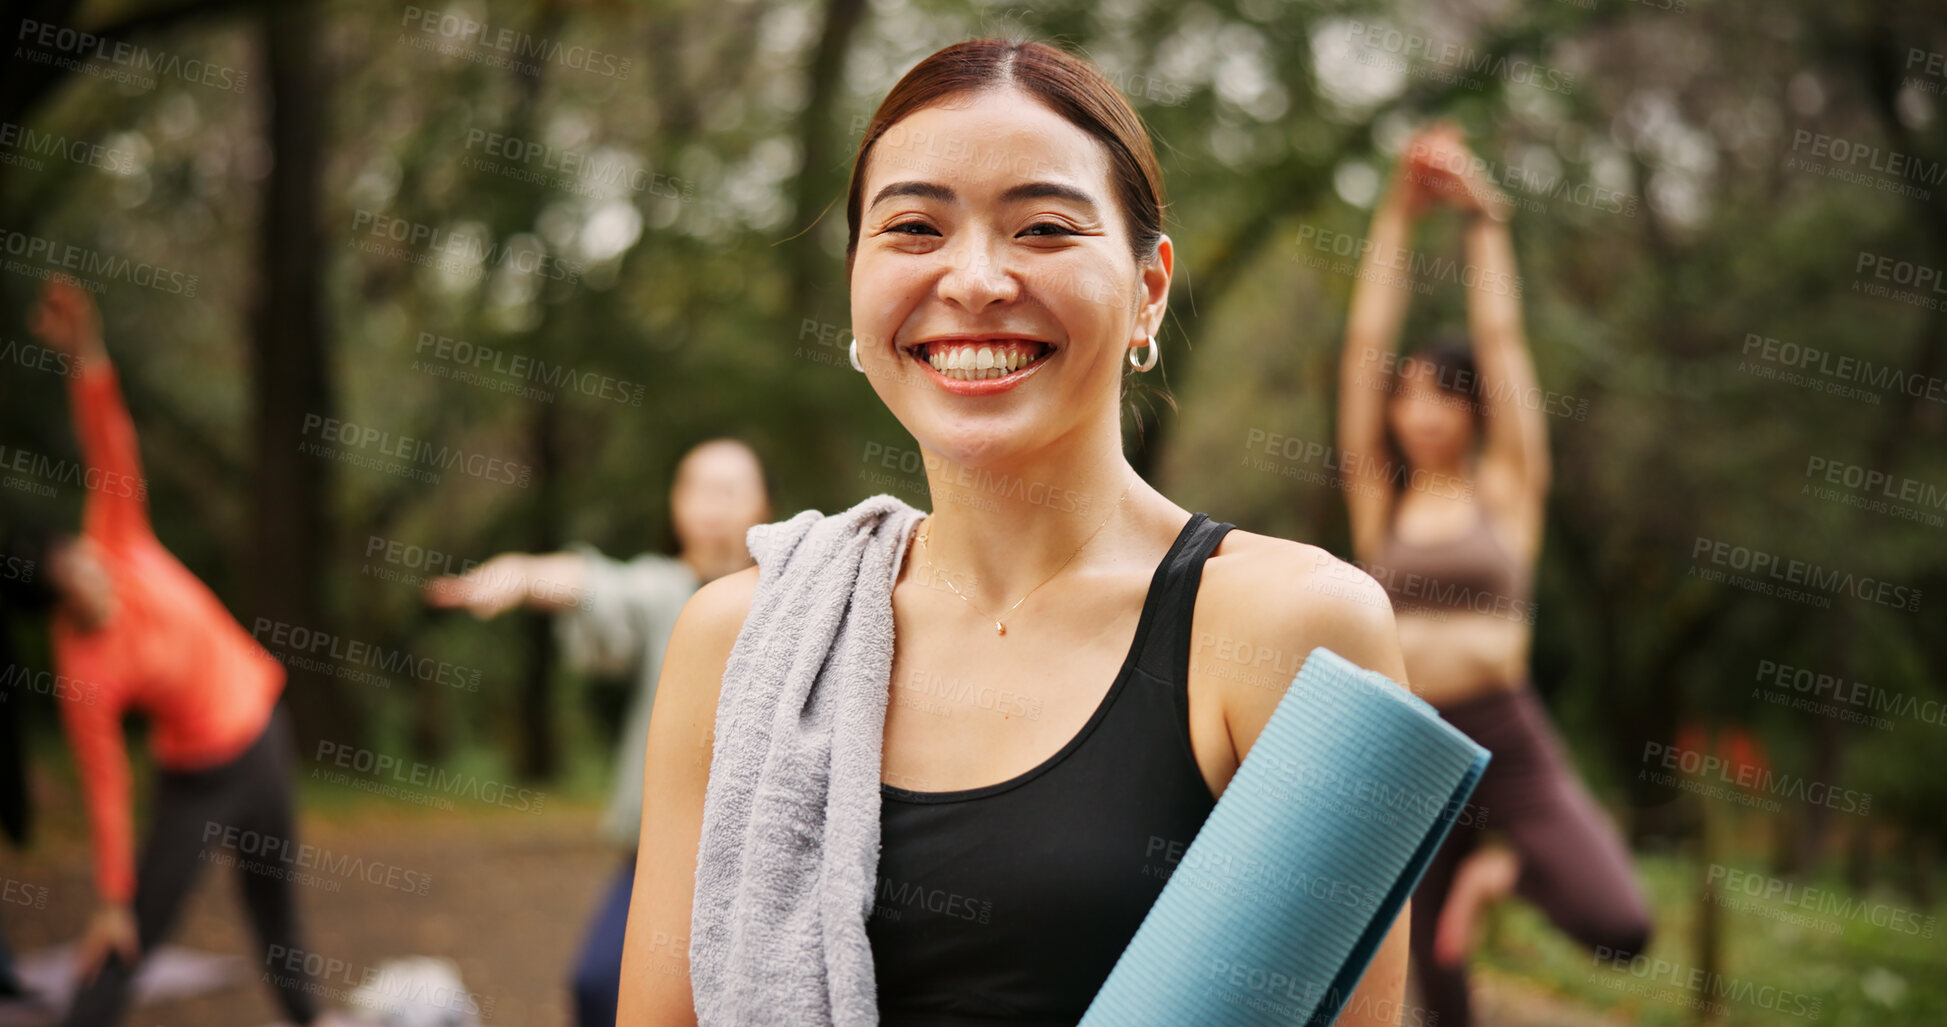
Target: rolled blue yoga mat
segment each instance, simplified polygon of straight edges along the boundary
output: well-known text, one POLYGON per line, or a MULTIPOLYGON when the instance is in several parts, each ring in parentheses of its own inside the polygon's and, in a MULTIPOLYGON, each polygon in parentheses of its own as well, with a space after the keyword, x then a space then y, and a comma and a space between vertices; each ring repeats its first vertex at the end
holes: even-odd
MULTIPOLYGON (((1490 759, 1488 752, 1387 676, 1358 667, 1326 648, 1312 651, 1080 1022, 1080 1027, 1238 1027, 1331 1023, 1341 1010, 1453 822, 1477 815, 1465 805, 1490 759)), ((1403 1022, 1400 1009, 1356 1011, 1403 1022)))

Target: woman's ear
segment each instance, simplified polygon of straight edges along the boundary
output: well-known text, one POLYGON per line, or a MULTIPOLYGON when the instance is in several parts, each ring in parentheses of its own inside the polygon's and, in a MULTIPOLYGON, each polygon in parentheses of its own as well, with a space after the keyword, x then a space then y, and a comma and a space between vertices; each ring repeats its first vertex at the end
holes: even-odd
POLYGON ((1161 235, 1151 258, 1140 268, 1141 294, 1140 309, 1136 324, 1146 338, 1161 332, 1173 273, 1173 243, 1167 235, 1161 235))

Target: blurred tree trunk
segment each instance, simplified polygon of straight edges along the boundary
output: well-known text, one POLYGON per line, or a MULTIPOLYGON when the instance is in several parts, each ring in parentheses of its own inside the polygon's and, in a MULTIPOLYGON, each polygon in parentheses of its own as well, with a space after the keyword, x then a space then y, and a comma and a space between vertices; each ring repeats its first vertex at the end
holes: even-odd
MULTIPOLYGON (((1704 884, 1698 898, 1696 926, 1696 965, 1705 980, 1715 980, 1722 971, 1722 911, 1717 899, 1717 891, 1710 872, 1721 857, 1722 819, 1733 814, 1718 808, 1719 802, 1698 796, 1690 796, 1691 803, 1697 807, 1700 821, 1700 860, 1704 869, 1704 884)), ((1725 1007, 1722 1002, 1709 1002, 1704 1004, 1697 1018, 1698 1022, 1709 1022, 1721 1018, 1720 1013, 1725 1007)))
MULTIPOLYGON (((323 600, 324 561, 330 549, 327 478, 331 463, 300 451, 306 415, 322 416, 332 409, 320 277, 323 245, 319 223, 325 86, 314 51, 317 30, 310 5, 295 4, 265 12, 262 28, 267 75, 268 130, 273 163, 262 198, 259 222, 260 274, 251 331, 256 463, 252 576, 253 615, 319 631, 330 631, 323 600)), ((335 679, 289 666, 286 692, 304 749, 324 738, 349 745, 361 740, 358 712, 335 679)))
MULTIPOLYGON (((559 762, 553 727, 552 688, 557 653, 551 613, 524 614, 529 642, 520 698, 522 772, 531 779, 549 778, 558 770, 559 762)), ((533 521, 534 552, 547 552, 559 548, 564 537, 561 489, 559 485, 562 439, 557 409, 554 403, 538 403, 530 428, 530 449, 535 455, 534 486, 537 491, 533 521)))
POLYGON ((1936 901, 1936 873, 1940 848, 1937 838, 1909 831, 1906 839, 1911 851, 1911 858, 1907 864, 1910 876, 1909 887, 1920 909, 1932 909, 1936 901))
MULTIPOLYGON (((418 759, 435 763, 445 761, 450 748, 455 720, 450 711, 449 688, 436 684, 428 685, 415 679, 410 740, 413 755, 418 759)), ((384 644, 401 649, 409 649, 433 618, 421 607, 418 615, 409 622, 395 625, 384 644)))
MULTIPOLYGON (((530 780, 550 778, 559 768, 553 697, 557 653, 550 613, 520 612, 518 630, 525 638, 518 674, 517 717, 518 774, 530 780)), ((524 545, 532 552, 551 552, 562 546, 564 517, 559 482, 563 431, 556 402, 539 402, 527 427, 528 449, 534 456, 532 505, 528 510, 524 545)), ((533 138, 541 134, 540 107, 546 64, 531 74, 516 73, 512 81, 517 99, 508 119, 508 134, 514 138, 533 138)), ((508 202, 496 204, 495 238, 504 240, 519 232, 531 231, 550 195, 544 188, 523 188, 509 192, 508 202)), ((560 330, 561 311, 575 306, 551 304, 544 290, 539 303, 541 315, 537 323, 505 341, 531 355, 541 355, 537 339, 570 334, 560 330)), ((535 38, 555 38, 564 28, 568 14, 559 2, 542 3, 529 30, 535 38)), ((475 323, 479 325, 481 310, 475 310, 475 323)), ((591 302, 584 295, 573 304, 591 302)))
POLYGON ((791 231, 798 233, 784 245, 790 283, 788 318, 793 325, 806 318, 829 322, 840 318, 847 302, 844 292, 833 292, 827 270, 830 262, 819 242, 819 231, 809 225, 819 211, 844 218, 841 171, 846 163, 839 155, 856 137, 833 123, 846 58, 866 7, 865 0, 826 0, 824 27, 811 61, 806 88, 807 103, 799 122, 799 143, 802 161, 793 185, 791 231))
MULTIPOLYGON (((1819 865, 1825 840, 1831 829, 1832 815, 1825 803, 1807 803, 1786 820, 1790 840, 1781 874, 1797 876, 1809 874, 1819 865)), ((1844 746, 1843 728, 1833 717, 1821 715, 1812 719, 1812 764, 1804 777, 1829 787, 1839 787, 1844 746)), ((1862 628, 1849 606, 1840 605, 1826 613, 1819 625, 1828 640, 1824 648, 1834 656, 1833 671, 1844 680, 1856 680, 1851 640, 1862 628)))
POLYGON ((1846 880, 1854 892, 1863 894, 1871 890, 1877 873, 1876 849, 1874 833, 1867 821, 1861 819, 1847 825, 1846 880))

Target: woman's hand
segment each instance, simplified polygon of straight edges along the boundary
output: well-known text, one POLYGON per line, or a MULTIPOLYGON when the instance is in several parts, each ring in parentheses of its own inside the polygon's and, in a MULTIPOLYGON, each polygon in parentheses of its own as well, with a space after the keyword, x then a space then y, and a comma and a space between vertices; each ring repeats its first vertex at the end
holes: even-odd
POLYGON ((39 300, 30 315, 30 330, 51 348, 86 361, 104 357, 99 317, 93 302, 84 289, 71 279, 57 275, 46 280, 39 300))
POLYGON ((1441 202, 1442 195, 1430 186, 1430 179, 1418 171, 1410 158, 1420 138, 1417 134, 1407 150, 1408 158, 1396 162, 1381 207, 1391 206, 1411 220, 1418 218, 1441 202))
POLYGON ((1403 165, 1409 169, 1407 177, 1437 201, 1443 201, 1464 212, 1484 214, 1496 220, 1506 220, 1512 202, 1484 175, 1485 165, 1468 148, 1458 127, 1443 121, 1416 134, 1408 147, 1403 165))
POLYGON ((82 938, 78 943, 77 970, 82 981, 92 981, 111 952, 119 956, 124 964, 133 967, 140 955, 137 925, 130 906, 126 903, 103 903, 95 911, 82 938))
POLYGON ((444 575, 426 582, 423 592, 426 601, 437 608, 465 608, 478 619, 487 620, 520 605, 551 612, 579 606, 587 571, 584 559, 575 551, 541 555, 503 552, 461 575, 444 575))
POLYGON ((463 608, 479 619, 489 619, 525 603, 529 595, 532 573, 528 553, 504 553, 491 558, 462 575, 445 575, 428 581, 424 587, 424 597, 430 605, 442 608, 463 608))

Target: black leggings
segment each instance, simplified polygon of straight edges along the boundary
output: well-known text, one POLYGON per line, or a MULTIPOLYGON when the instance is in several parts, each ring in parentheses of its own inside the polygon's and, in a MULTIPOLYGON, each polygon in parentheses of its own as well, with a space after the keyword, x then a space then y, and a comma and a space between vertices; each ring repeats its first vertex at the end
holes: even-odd
POLYGON ((1493 757, 1467 809, 1437 852, 1413 896, 1410 945, 1425 1004, 1443 1027, 1468 1027, 1471 1022, 1466 966, 1442 967, 1433 960, 1434 933, 1458 864, 1477 846, 1484 830, 1501 831, 1522 860, 1516 893, 1539 908, 1554 925, 1585 946, 1610 949, 1618 959, 1641 953, 1651 932, 1650 909, 1634 878, 1624 841, 1576 776, 1537 696, 1525 682, 1516 688, 1478 697, 1440 711, 1443 718, 1489 750, 1493 757))
MULTIPOLYGON (((283 839, 287 850, 294 849, 292 800, 293 746, 288 718, 280 704, 257 741, 228 764, 193 772, 158 772, 153 820, 137 866, 134 908, 141 953, 148 953, 169 935, 204 863, 213 856, 239 861, 245 854, 223 847, 226 834, 234 839, 242 832, 256 832, 262 838, 283 839)), ((258 940, 257 967, 268 966, 267 953, 300 950, 295 897, 290 880, 260 872, 240 872, 242 896, 258 940)), ((135 968, 111 952, 92 982, 80 986, 65 1022, 72 1027, 104 1027, 118 1023, 126 1009, 135 968)), ((287 1017, 297 1024, 310 1024, 317 1015, 303 975, 287 973, 265 973, 273 983, 287 1017)))

